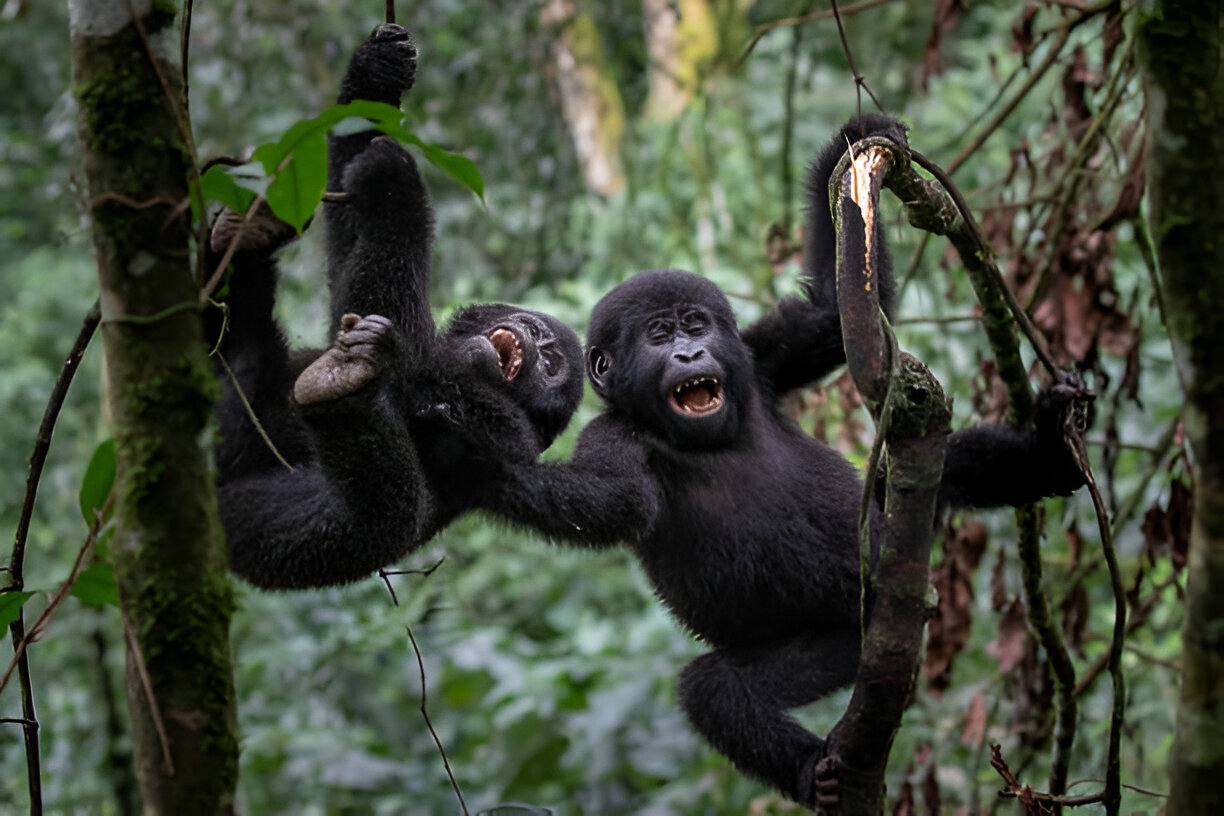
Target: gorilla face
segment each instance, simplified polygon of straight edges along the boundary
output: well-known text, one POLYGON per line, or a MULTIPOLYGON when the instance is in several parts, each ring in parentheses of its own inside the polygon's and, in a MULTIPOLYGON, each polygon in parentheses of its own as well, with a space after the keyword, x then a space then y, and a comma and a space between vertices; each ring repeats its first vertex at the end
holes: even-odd
POLYGON ((643 273, 610 292, 596 308, 592 319, 591 342, 586 359, 588 376, 601 397, 638 427, 655 433, 677 447, 707 448, 727 444, 739 433, 740 401, 751 374, 751 362, 737 331, 729 305, 713 285, 696 275, 672 271, 643 273))
POLYGON ((582 384, 581 347, 572 329, 550 316, 504 304, 469 306, 453 317, 445 336, 446 342, 459 348, 474 376, 505 391, 509 397, 525 409, 548 445, 565 426, 581 398, 582 384))

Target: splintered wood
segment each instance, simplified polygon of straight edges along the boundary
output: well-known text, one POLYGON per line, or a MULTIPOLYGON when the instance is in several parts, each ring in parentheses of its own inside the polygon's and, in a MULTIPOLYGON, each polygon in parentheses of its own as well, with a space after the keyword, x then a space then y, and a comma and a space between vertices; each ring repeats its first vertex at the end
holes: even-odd
POLYGON ((871 239, 874 233, 877 207, 873 205, 873 189, 876 185, 876 176, 881 166, 886 165, 890 159, 890 155, 884 148, 871 147, 863 152, 853 157, 848 173, 850 177, 849 192, 852 199, 859 207, 864 225, 865 262, 862 271, 865 291, 871 291, 874 272, 874 243, 871 239))

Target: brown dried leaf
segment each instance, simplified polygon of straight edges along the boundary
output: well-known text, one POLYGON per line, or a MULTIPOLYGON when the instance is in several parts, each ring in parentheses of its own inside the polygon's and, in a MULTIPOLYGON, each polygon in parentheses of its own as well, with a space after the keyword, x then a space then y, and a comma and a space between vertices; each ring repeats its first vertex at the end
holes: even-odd
POLYGON ((973 750, 981 745, 985 736, 987 717, 987 711, 983 695, 979 690, 971 699, 965 718, 965 723, 961 737, 961 744, 973 750))
POLYGON ((986 646, 986 652, 998 660, 1000 673, 1008 674, 1018 665, 1025 655, 1027 633, 1025 617, 1025 608, 1023 602, 1017 598, 1011 602, 1000 621, 996 638, 986 646))
POLYGON ((1174 479, 1170 484, 1170 494, 1166 506, 1162 508, 1158 500, 1151 506, 1145 515, 1142 527, 1145 542, 1144 553, 1154 565, 1160 556, 1168 553, 1177 571, 1185 567, 1191 529, 1192 507, 1192 495, 1188 486, 1180 479, 1174 479))
POLYGON ((1078 653, 1082 654, 1090 613, 1089 597, 1082 581, 1076 583, 1067 593, 1060 607, 1063 615, 1063 629, 1067 645, 1078 653))
POLYGON ((932 582, 937 591, 939 600, 935 613, 928 627, 928 642, 923 672, 933 693, 938 694, 949 686, 951 665, 956 655, 963 651, 969 640, 972 624, 973 576, 985 550, 987 534, 985 525, 975 520, 967 520, 959 527, 950 527, 945 534, 942 559, 932 570, 932 582))

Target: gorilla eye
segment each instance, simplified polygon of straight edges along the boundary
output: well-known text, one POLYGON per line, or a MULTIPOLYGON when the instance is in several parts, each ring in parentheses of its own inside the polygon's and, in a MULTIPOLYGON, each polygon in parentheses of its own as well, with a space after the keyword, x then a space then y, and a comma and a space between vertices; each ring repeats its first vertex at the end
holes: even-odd
POLYGON ((680 315, 680 323, 682 327, 687 333, 697 335, 703 334, 708 328, 709 322, 706 316, 703 312, 696 310, 690 310, 680 315))
POLYGON ((675 327, 672 320, 663 318, 657 318, 649 322, 647 329, 647 335, 649 340, 653 343, 662 343, 670 341, 674 335, 675 327))

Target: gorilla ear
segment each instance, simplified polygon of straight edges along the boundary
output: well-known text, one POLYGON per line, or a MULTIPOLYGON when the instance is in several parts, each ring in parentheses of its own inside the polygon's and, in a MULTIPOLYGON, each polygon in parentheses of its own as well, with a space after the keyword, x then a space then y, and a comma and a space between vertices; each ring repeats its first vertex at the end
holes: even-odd
POLYGON ((602 392, 606 387, 606 378, 611 369, 611 359, 608 354, 598 347, 592 346, 587 350, 586 362, 587 373, 597 391, 602 392))

